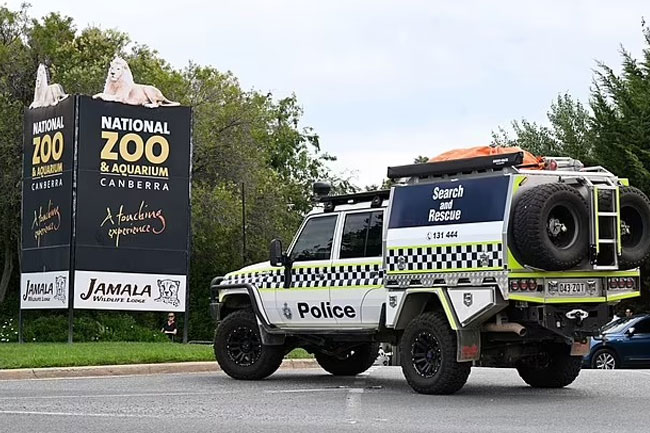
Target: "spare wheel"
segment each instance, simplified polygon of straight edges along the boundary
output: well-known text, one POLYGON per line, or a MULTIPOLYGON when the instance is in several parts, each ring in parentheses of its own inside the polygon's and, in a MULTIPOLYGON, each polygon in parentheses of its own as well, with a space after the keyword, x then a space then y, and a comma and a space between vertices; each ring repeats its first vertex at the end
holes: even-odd
POLYGON ((647 259, 650 254, 650 201, 646 195, 640 190, 634 187, 620 187, 620 213, 621 235, 621 255, 619 259, 619 269, 630 269, 638 267, 647 259))
POLYGON ((576 189, 568 185, 557 183, 551 183, 533 187, 523 192, 516 203, 512 223, 512 236, 516 247, 514 251, 520 263, 546 270, 565 270, 576 266, 587 256, 589 241, 589 216, 587 202, 576 189))

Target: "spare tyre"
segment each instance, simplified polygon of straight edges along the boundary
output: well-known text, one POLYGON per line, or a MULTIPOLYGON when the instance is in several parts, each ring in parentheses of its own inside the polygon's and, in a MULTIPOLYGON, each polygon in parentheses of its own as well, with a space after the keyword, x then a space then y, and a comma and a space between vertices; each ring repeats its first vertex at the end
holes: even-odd
POLYGON ((638 267, 647 259, 650 254, 650 201, 646 195, 639 189, 632 187, 620 187, 620 213, 621 235, 621 254, 619 260, 619 269, 630 269, 638 267))
POLYGON ((546 270, 565 270, 576 266, 587 256, 589 249, 589 216, 587 202, 576 189, 568 185, 557 183, 551 183, 533 187, 522 193, 517 202, 513 216, 511 233, 515 245, 514 252, 520 263, 546 270))

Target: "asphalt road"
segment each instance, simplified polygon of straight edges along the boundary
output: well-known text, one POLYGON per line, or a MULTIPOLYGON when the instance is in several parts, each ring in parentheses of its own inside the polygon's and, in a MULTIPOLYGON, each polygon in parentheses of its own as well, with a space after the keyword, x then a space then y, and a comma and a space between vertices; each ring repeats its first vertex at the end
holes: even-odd
POLYGON ((313 432, 368 431, 410 432, 414 431, 447 432, 645 432, 650 431, 650 370, 584 371, 572 386, 558 390, 535 390, 524 385, 514 370, 475 368, 462 391, 452 396, 425 396, 411 392, 398 367, 373 367, 367 374, 354 378, 334 378, 317 369, 279 371, 263 382, 236 382, 221 373, 208 374, 202 373, 80 379, 59 379, 0 382, 0 432, 20 433, 25 432, 262 432, 313 432))

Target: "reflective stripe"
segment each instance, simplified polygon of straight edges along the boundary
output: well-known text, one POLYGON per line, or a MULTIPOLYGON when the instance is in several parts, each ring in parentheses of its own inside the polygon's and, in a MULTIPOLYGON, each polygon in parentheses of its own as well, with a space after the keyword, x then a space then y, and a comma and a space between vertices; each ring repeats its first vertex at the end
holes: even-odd
POLYGON ((502 242, 491 242, 479 242, 465 243, 392 247, 387 250, 386 257, 386 266, 387 274, 435 272, 459 272, 503 269, 503 247, 502 242))
POLYGON ((619 300, 636 297, 640 297, 642 293, 638 292, 634 292, 636 293, 629 293, 612 295, 608 295, 607 298, 608 301, 612 301, 619 300))
MULTIPOLYGON (((403 299, 406 300, 409 294, 414 293, 433 293, 437 295, 440 301, 449 323, 452 330, 458 330, 458 326, 447 297, 442 288, 420 288, 418 289, 408 289, 403 299)), ((402 304, 403 305, 405 301, 403 301, 402 304)))
MULTIPOLYGON (((362 262, 356 263, 346 262, 330 265, 294 266, 291 270, 291 289, 321 290, 355 288, 377 288, 383 286, 383 269, 380 261, 374 262, 362 262)), ((227 274, 221 284, 251 284, 256 286, 260 291, 284 288, 284 268, 272 268, 252 271, 244 271, 227 274)))
POLYGON ((553 304, 564 303, 588 303, 605 302, 608 300, 604 297, 596 297, 588 298, 590 297, 572 298, 550 298, 536 297, 521 295, 514 295, 512 294, 508 296, 510 300, 530 302, 543 303, 553 304))
POLYGON ((571 278, 575 277, 596 278, 612 277, 631 276, 640 276, 640 272, 637 268, 636 270, 614 271, 580 271, 570 272, 572 271, 564 272, 513 272, 509 273, 509 278, 571 278))

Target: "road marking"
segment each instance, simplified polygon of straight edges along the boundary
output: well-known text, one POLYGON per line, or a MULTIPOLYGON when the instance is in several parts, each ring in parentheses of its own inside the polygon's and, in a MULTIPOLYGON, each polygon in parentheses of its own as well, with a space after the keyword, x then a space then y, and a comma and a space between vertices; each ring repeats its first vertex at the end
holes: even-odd
POLYGON ((151 414, 134 414, 112 413, 88 413, 66 412, 55 412, 33 411, 22 411, 0 410, 0 415, 4 414, 7 415, 33 415, 52 416, 97 417, 131 418, 162 418, 170 416, 168 414, 153 415, 151 414))
POLYGON ((237 392, 233 391, 225 391, 223 392, 187 392, 147 393, 125 394, 105 394, 83 395, 63 395, 41 396, 24 396, 4 397, 0 397, 0 401, 5 400, 28 399, 44 400, 53 399, 74 399, 97 398, 114 398, 137 397, 155 397, 178 396, 204 396, 228 394, 233 394, 237 392))
POLYGON ((283 393, 294 393, 313 392, 317 392, 340 391, 346 391, 351 388, 344 386, 339 387, 331 388, 310 388, 298 389, 276 390, 268 390, 264 393, 274 394, 283 393))
POLYGON ((359 422, 357 414, 358 414, 361 403, 361 397, 364 392, 365 384, 371 373, 373 373, 379 366, 373 366, 366 371, 358 375, 356 380, 354 382, 355 387, 349 389, 346 401, 345 418, 349 424, 356 424, 359 422))

